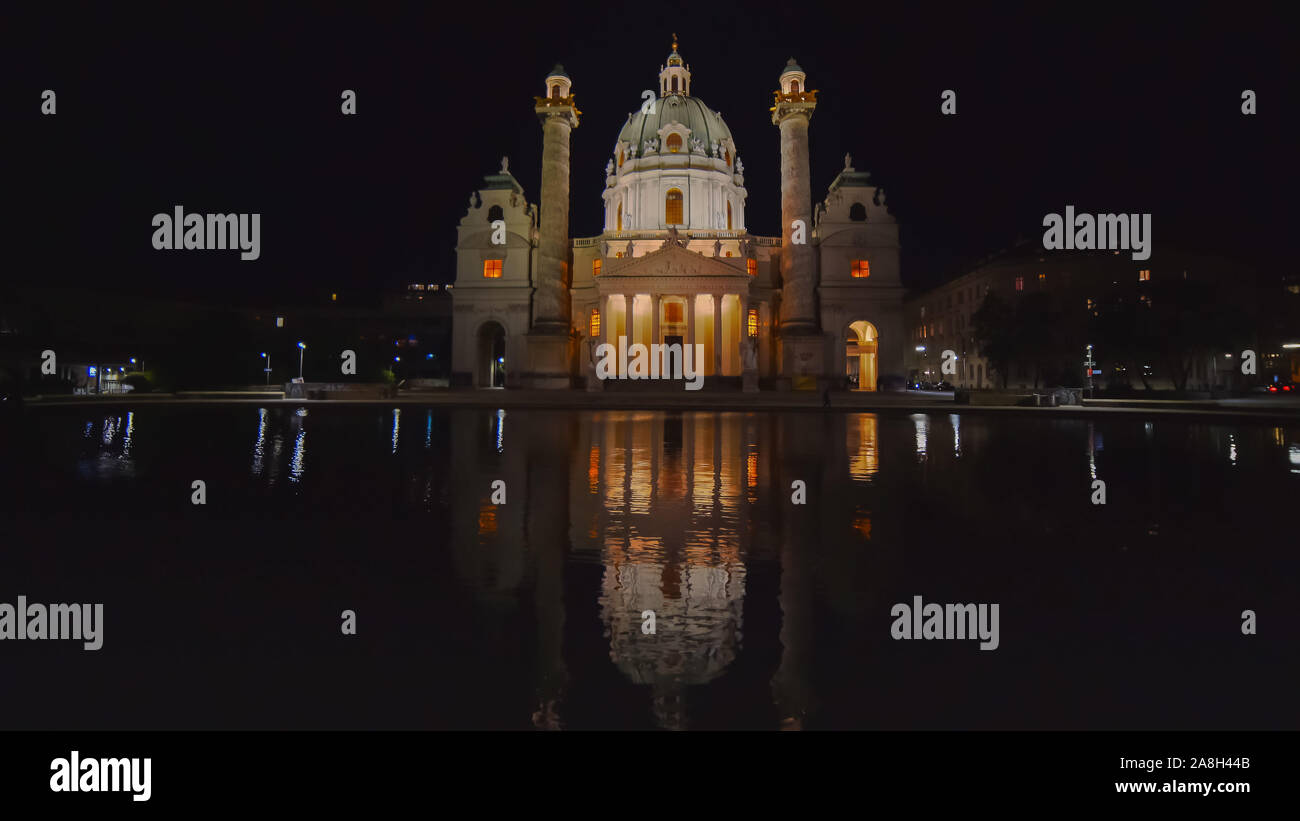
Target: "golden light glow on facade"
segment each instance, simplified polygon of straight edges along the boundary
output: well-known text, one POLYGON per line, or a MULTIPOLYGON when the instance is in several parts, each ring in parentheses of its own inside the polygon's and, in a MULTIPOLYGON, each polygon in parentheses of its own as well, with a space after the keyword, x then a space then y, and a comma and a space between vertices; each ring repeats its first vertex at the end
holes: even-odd
POLYGON ((758 333, 758 324, 759 318, 757 309, 749 309, 747 316, 747 333, 750 338, 757 337, 758 333))
POLYGON ((592 263, 592 270, 593 276, 600 277, 602 266, 602 260, 599 258, 595 258, 592 263))
POLYGON ((680 153, 682 146, 682 139, 680 134, 673 133, 669 135, 666 141, 666 146, 670 153, 680 153))
POLYGON ((666 302, 663 307, 664 311, 664 323, 681 323, 683 320, 683 304, 679 302, 666 302))
POLYGON ((593 309, 590 322, 590 334, 592 339, 599 339, 601 334, 601 317, 598 309, 593 309))
POLYGON ((869 262, 866 260, 852 260, 851 275, 854 278, 865 278, 869 277, 869 262))
POLYGON ((1149 281, 1151 273, 1149 269, 1141 269, 1139 272, 1139 281, 1149 281))
POLYGON ((756 276, 758 271, 757 260, 753 259, 748 259, 746 262, 747 271, 750 276, 756 276))
POLYGON ((503 270, 503 260, 497 259, 484 260, 483 267, 483 276, 486 278, 501 278, 503 270))

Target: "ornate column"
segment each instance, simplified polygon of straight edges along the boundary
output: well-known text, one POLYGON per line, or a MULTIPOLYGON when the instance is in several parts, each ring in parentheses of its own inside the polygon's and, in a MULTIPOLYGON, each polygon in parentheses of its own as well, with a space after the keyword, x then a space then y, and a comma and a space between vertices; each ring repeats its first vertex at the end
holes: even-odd
POLYGON ((780 336, 782 372, 785 387, 815 389, 827 372, 827 342, 822 335, 818 317, 816 256, 812 244, 813 215, 811 206, 808 132, 810 119, 816 106, 816 92, 807 88, 805 72, 791 58, 780 76, 771 120, 780 129, 782 203, 781 302, 780 336), (795 220, 803 223, 802 236, 795 242, 795 220))
POLYGON ((570 192, 570 133, 578 124, 578 114, 571 91, 571 82, 558 64, 546 79, 546 97, 535 97, 535 110, 543 128, 542 186, 532 313, 531 329, 528 335, 528 361, 523 383, 532 387, 562 388, 570 385, 572 353, 569 336, 571 313, 568 264, 570 249, 568 216, 570 192))

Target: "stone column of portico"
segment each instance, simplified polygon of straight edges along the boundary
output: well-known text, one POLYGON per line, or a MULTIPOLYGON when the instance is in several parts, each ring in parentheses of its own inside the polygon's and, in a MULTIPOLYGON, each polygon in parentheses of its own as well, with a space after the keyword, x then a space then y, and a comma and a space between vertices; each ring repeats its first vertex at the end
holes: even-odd
MULTIPOLYGON (((695 314, 696 294, 692 293, 688 293, 685 297, 686 307, 686 337, 684 340, 684 345, 694 345, 696 339, 695 314)), ((702 364, 692 359, 693 365, 696 369, 700 368, 702 364)))
POLYGON ((714 292, 712 296, 713 302, 713 338, 714 342, 713 361, 713 376, 722 376, 722 292, 714 292))
POLYGON ((635 293, 627 293, 624 298, 626 308, 625 331, 627 339, 626 344, 630 353, 632 345, 636 343, 635 322, 635 293))
POLYGON ((650 298, 650 308, 652 316, 651 328, 652 332, 651 337, 651 344, 656 344, 661 342, 660 335, 660 311, 661 295, 657 293, 651 293, 650 298))

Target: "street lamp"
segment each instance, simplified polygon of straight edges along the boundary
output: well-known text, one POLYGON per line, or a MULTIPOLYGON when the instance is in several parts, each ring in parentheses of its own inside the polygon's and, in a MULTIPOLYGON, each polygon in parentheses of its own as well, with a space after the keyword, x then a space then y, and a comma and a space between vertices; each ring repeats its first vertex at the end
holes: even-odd
POLYGON ((305 352, 306 345, 301 340, 297 344, 300 350, 300 369, 299 382, 303 382, 303 359, 305 352))
POLYGON ((266 366, 264 370, 267 385, 269 385, 269 376, 271 372, 271 363, 270 358, 266 352, 261 352, 260 357, 266 360, 266 366))

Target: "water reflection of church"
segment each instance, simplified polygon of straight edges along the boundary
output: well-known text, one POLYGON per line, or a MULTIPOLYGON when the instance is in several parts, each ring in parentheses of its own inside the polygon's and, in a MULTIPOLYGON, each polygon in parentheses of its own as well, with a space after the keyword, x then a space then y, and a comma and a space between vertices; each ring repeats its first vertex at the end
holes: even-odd
POLYGON ((545 80, 545 96, 535 98, 534 109, 543 126, 541 204, 529 203, 506 161, 473 195, 458 229, 453 348, 453 380, 478 387, 598 387, 591 364, 593 345, 626 337, 630 344, 701 344, 704 349, 704 374, 713 384, 805 388, 848 381, 862 390, 875 390, 885 377, 903 375, 902 285, 899 278, 898 227, 870 173, 855 169, 849 156, 821 203, 813 203, 809 160, 809 125, 818 100, 803 69, 791 59, 780 73, 771 113, 780 133, 781 237, 755 236, 746 229, 747 190, 738 144, 721 115, 692 93, 693 76, 675 42, 657 78, 658 98, 630 113, 611 148, 603 183, 604 225, 599 235, 575 239, 569 234, 570 134, 580 121, 570 78, 558 65, 545 80))
POLYGON ((835 563, 871 554, 854 546, 882 539, 868 506, 844 496, 847 488, 870 489, 880 468, 874 415, 837 415, 816 426, 796 417, 774 425, 748 414, 603 412, 582 419, 563 413, 505 412, 493 419, 481 412, 461 411, 473 432, 453 437, 458 477, 450 507, 460 567, 483 587, 510 590, 533 584, 536 611, 538 704, 532 722, 539 727, 562 727, 571 665, 565 662, 578 633, 604 629, 609 659, 627 683, 645 687, 655 726, 687 727, 692 689, 721 680, 745 650, 770 659, 772 670, 766 711, 784 726, 800 726, 813 705, 810 663, 813 589, 821 572, 835 577, 827 583, 847 607, 862 607, 861 570, 835 563), (769 572, 765 596, 749 601, 753 562, 780 566, 778 590, 769 572), (599 622, 571 622, 575 595, 593 596, 599 622), (794 476, 806 480, 815 504, 791 508, 787 491, 794 476), (487 489, 494 478, 504 478, 519 502, 492 506, 487 489), (573 566, 599 565, 599 584, 579 590, 573 582, 573 566), (656 633, 642 631, 644 610, 655 612, 656 633), (761 623, 746 627, 747 609, 761 623))

